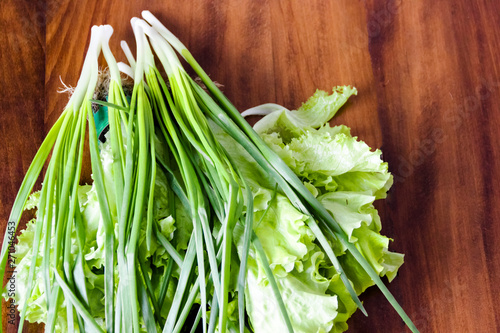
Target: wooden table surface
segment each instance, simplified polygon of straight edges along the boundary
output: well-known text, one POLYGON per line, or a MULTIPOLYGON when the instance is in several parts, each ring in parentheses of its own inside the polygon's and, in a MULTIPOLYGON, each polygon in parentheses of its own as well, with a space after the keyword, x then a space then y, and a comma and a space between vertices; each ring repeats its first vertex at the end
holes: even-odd
MULTIPOLYGON (((500 4, 494 0, 417 1, 401 0, 272 1, 268 0, 182 1, 40 0, 1 0, 0 6, 0 226, 3 234, 10 209, 27 168, 43 138, 62 110, 68 97, 57 93, 63 82, 75 86, 82 64, 92 25, 109 23, 116 29, 111 44, 118 58, 123 60, 118 41, 125 39, 134 45, 129 19, 148 8, 184 42, 212 78, 223 84, 225 92, 240 110, 267 102, 279 103, 291 109, 296 108, 318 88, 329 90, 335 85, 355 85, 360 91, 334 121, 351 127, 353 133, 373 147, 380 147, 395 177, 395 183, 386 201, 379 204, 385 234, 395 239, 391 249, 405 253, 405 263, 390 289, 422 332, 500 332, 500 312, 498 301, 500 294, 500 155, 500 98, 500 4)), ((406 332, 404 325, 378 290, 371 288, 363 297, 369 318, 357 313, 349 322, 351 332, 406 332)), ((6 332, 16 332, 15 326, 5 324, 6 332)), ((37 332, 39 328, 30 325, 26 331, 37 332)), ((84 179, 89 180, 90 171, 86 168, 84 179)))

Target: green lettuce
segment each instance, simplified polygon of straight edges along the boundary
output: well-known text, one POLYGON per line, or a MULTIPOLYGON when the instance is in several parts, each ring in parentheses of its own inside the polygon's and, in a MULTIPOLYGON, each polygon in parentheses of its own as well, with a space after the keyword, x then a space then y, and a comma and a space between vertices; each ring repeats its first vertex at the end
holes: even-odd
MULTIPOLYGON (((83 247, 84 263, 83 271, 91 313, 99 325, 104 326, 105 309, 104 304, 104 225, 100 210, 95 187, 90 185, 80 185, 78 189, 78 197, 85 230, 85 243, 83 247)), ((33 291, 30 297, 27 296, 27 284, 30 265, 33 256, 32 248, 35 232, 35 225, 36 219, 32 219, 18 237, 18 243, 15 248, 16 266, 16 292, 14 297, 19 310, 27 303, 26 319, 30 322, 43 323, 47 320, 46 299, 45 286, 41 268, 44 252, 44 247, 40 246, 36 265, 33 291)), ((160 169, 157 173, 155 192, 156 198, 153 215, 159 226, 160 232, 169 240, 175 239, 175 244, 178 250, 186 249, 192 226, 190 221, 181 205, 176 205, 175 221, 168 207, 168 193, 169 189, 165 175, 160 169)), ((149 250, 146 245, 146 239, 145 222, 140 239, 138 259, 144 263, 156 294, 160 293, 160 281, 170 257, 154 236, 149 250)), ((105 143, 101 146, 100 154, 103 166, 108 198, 114 198, 114 192, 111 150, 109 144, 105 143)), ((58 309, 55 328, 57 332, 68 332, 66 304, 62 301, 58 309)), ((175 291, 176 280, 168 286, 166 299, 160 313, 166 318, 175 291)), ((40 193, 34 192, 25 205, 25 209, 33 209, 38 208, 40 193)), ((76 261, 77 245, 76 233, 74 231, 71 239, 73 260, 76 261)), ((115 226, 115 237, 117 237, 117 221, 116 208, 110 199, 111 212, 115 226)), ((115 283, 118 284, 119 275, 115 271, 115 283)), ((78 332, 78 326, 75 321, 75 328, 78 332)))
POLYGON ((344 126, 331 127, 326 124, 318 129, 306 128, 298 135, 285 140, 276 132, 260 134, 264 140, 287 164, 297 175, 316 187, 321 191, 340 191, 368 192, 379 198, 384 198, 392 183, 392 177, 388 170, 388 165, 381 160, 381 150, 372 151, 367 144, 350 135, 349 130, 344 126))
MULTIPOLYGON (((102 267, 102 250, 99 245, 98 236, 99 230, 102 229, 98 204, 94 202, 95 192, 94 188, 88 185, 79 186, 78 195, 86 232, 85 256, 88 261, 83 270, 89 302, 89 306, 99 323, 103 324, 104 312, 104 275, 98 268, 102 267)), ((26 319, 31 322, 43 323, 47 319, 45 286, 41 267, 44 253, 44 248, 40 245, 35 270, 34 287, 30 297, 27 296, 27 285, 29 270, 33 256, 32 246, 35 234, 35 225, 36 219, 32 219, 18 237, 18 243, 15 248, 16 266, 16 287, 15 300, 20 310, 27 301, 27 310, 26 319)), ((57 315, 55 328, 57 332, 67 332, 67 315, 65 303, 61 302, 57 315)), ((39 193, 35 192, 29 199, 27 208, 34 208, 38 206, 39 193)), ((72 238, 71 253, 76 260, 77 247, 76 233, 72 238)))
MULTIPOLYGON (((380 276, 387 276, 390 282, 403 262, 403 255, 388 250, 390 239, 380 234, 382 226, 379 215, 372 203, 377 199, 385 198, 393 180, 386 163, 382 161, 380 150, 372 150, 366 143, 351 135, 350 129, 343 125, 332 127, 327 123, 352 94, 356 94, 356 89, 349 87, 336 87, 331 95, 319 90, 296 111, 277 108, 255 124, 254 128, 269 147, 273 149, 301 179, 309 190, 325 207, 380 276)), ((278 194, 275 201, 271 202, 273 184, 262 174, 262 170, 240 146, 220 131, 216 131, 218 139, 244 171, 245 179, 250 184, 254 193, 254 230, 261 242, 274 274, 295 332, 342 332, 348 329, 347 321, 357 308, 349 293, 323 251, 316 243, 313 235, 306 223, 307 218, 292 206, 287 198, 278 194), (261 219, 267 205, 271 205, 266 216, 261 219)), ((259 259, 251 247, 248 262, 248 284, 245 292, 248 316, 254 332, 284 332, 286 328, 259 259)), ((356 292, 360 294, 374 283, 354 259, 339 242, 331 239, 332 246, 356 292)), ((239 251, 241 246, 243 227, 239 225, 235 229, 235 240, 239 251)))
MULTIPOLYGON (((328 266, 325 260, 325 255, 314 242, 315 238, 312 232, 306 223, 307 217, 296 209, 285 196, 278 194, 275 200, 271 200, 273 191, 261 189, 255 195, 254 214, 255 218, 254 231, 261 241, 293 325, 295 332, 328 332, 332 329, 338 306, 337 296, 327 292, 331 281, 321 274, 328 266), (263 216, 266 206, 271 205, 266 215, 263 216)), ((251 247, 248 260, 248 273, 245 294, 247 314, 255 332, 281 332, 286 331, 286 326, 280 312, 268 280, 264 272, 263 265, 254 248, 251 247)), ((238 224, 234 232, 238 253, 242 251, 243 225, 238 224)))
MULTIPOLYGON (((380 150, 374 150, 354 136, 346 125, 331 126, 327 123, 347 101, 350 96, 357 93, 356 89, 347 86, 334 88, 332 95, 319 90, 295 112, 279 107, 255 124, 255 128, 261 137, 299 177, 307 188, 330 213, 378 274, 392 280, 403 262, 403 255, 389 251, 390 239, 380 233, 382 228, 380 217, 373 204, 375 200, 385 198, 392 183, 392 176, 382 159, 380 150)), ((281 294, 295 332, 342 332, 348 329, 347 322, 357 308, 334 267, 318 243, 307 223, 308 217, 295 208, 287 197, 276 191, 276 183, 241 146, 211 121, 210 126, 218 140, 231 157, 253 195, 254 231, 261 243, 281 294)), ((102 326, 104 315, 104 227, 94 186, 84 185, 79 187, 79 202, 85 228, 84 264, 83 271, 92 314, 102 326)), ((249 252, 245 304, 250 326, 255 333, 282 332, 287 330, 261 260, 252 244, 249 252)), ((160 231, 181 254, 185 251, 192 232, 192 222, 178 198, 173 204, 169 200, 172 196, 167 177, 162 168, 157 167, 153 217, 160 231)), ((35 224, 32 220, 20 235, 16 248, 17 268, 16 302, 21 307, 28 301, 27 321, 44 323, 47 314, 44 285, 40 267, 44 249, 40 248, 34 281, 35 285, 31 297, 26 297, 26 283, 31 262, 35 224)), ((155 294, 159 295, 161 278, 171 257, 153 235, 149 248, 146 243, 145 222, 139 239, 138 260, 143 263, 155 294)), ((234 230, 234 244, 237 250, 232 256, 228 328, 238 328, 238 305, 237 282, 239 259, 243 250, 244 226, 240 220, 234 230)), ((329 239, 336 255, 358 295, 374 284, 350 253, 337 240, 329 239)), ((102 144, 101 153, 108 198, 114 203, 112 160, 109 144, 102 144)), ((170 308, 180 271, 176 264, 160 314, 165 319, 170 308)), ((66 309, 64 301, 58 309, 56 330, 61 333, 67 330, 66 309)), ((33 193, 25 208, 32 209, 38 207, 39 193, 33 193)), ((117 224, 116 207, 111 206, 111 212, 116 228, 117 224)), ((72 235, 73 253, 76 257, 76 235, 72 235)), ((159 155, 167 153, 159 147, 159 155)))
POLYGON ((269 114, 254 125, 254 129, 260 134, 269 133, 279 133, 281 137, 286 140, 291 136, 296 134, 305 128, 316 128, 321 126, 330 120, 347 101, 350 96, 358 94, 356 88, 348 86, 339 86, 334 88, 331 96, 326 92, 318 89, 311 98, 307 101, 297 110, 290 111, 284 108, 275 111, 269 114))

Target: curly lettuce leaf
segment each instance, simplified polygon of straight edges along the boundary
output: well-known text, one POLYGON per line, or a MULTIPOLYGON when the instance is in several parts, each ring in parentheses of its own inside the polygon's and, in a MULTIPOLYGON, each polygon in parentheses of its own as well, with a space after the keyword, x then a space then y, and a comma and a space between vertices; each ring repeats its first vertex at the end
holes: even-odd
POLYGON ((278 133, 288 143, 288 139, 305 129, 311 128, 317 128, 328 122, 347 101, 351 95, 357 95, 357 89, 349 86, 339 86, 334 88, 331 95, 324 91, 318 90, 297 110, 290 111, 284 108, 280 110, 278 109, 264 117, 253 126, 256 132, 260 134, 278 133))
MULTIPOLYGON (((298 278, 292 273, 284 277, 277 277, 276 280, 295 332, 300 333, 309 333, 313 332, 322 333, 330 332, 333 326, 334 320, 337 314, 338 303, 337 296, 324 293, 318 293, 314 288, 309 281, 298 278)), ((253 328, 255 332, 286 332, 287 330, 285 323, 282 317, 270 286, 263 281, 259 281, 254 270, 250 268, 246 290, 246 296, 247 312, 253 328)))
MULTIPOLYGON (((319 91, 297 111, 277 108, 258 122, 254 127, 261 137, 299 177, 307 188, 327 209, 339 223, 348 236, 380 276, 387 276, 390 282, 403 262, 403 255, 388 251, 390 239, 380 234, 381 226, 380 218, 372 203, 377 199, 384 198, 392 183, 392 178, 387 165, 381 158, 380 150, 372 150, 367 144, 351 135, 350 129, 343 125, 331 127, 327 122, 356 90, 348 87, 335 88, 332 95, 319 91)), ((309 246, 297 235, 298 225, 305 220, 285 198, 271 204, 270 186, 256 190, 252 187, 254 194, 255 224, 268 204, 272 205, 267 217, 254 227, 275 274, 278 285, 295 330, 301 332, 342 332, 347 330, 347 321, 357 308, 345 286, 320 247, 316 245, 312 236, 309 246), (328 316, 318 309, 328 309, 328 316)), ((248 284, 246 294, 247 310, 250 322, 255 332, 285 331, 286 329, 260 263, 251 248, 249 262, 248 284)), ((331 240, 333 249, 358 295, 374 283, 357 262, 338 242, 331 240)), ((259 184, 265 177, 260 177, 260 169, 250 157, 244 154, 237 143, 222 137, 222 145, 230 147, 231 155, 240 167, 247 170, 243 175, 250 184, 259 184)), ((237 244, 242 232, 241 225, 235 229, 235 240, 237 244)), ((308 226, 304 224, 299 227, 308 230, 308 226)))
POLYGON ((313 242, 315 237, 310 229, 306 225, 307 216, 299 212, 290 202, 285 196, 278 195, 275 201, 271 203, 271 208, 261 220, 261 216, 265 211, 255 212, 256 225, 254 226, 254 230, 259 238, 267 255, 270 265, 275 275, 280 276, 284 276, 294 269, 303 270, 301 261, 314 246, 313 242))
POLYGON ((287 164, 299 177, 320 189, 331 191, 340 190, 344 191, 369 192, 379 198, 383 198, 392 183, 392 177, 388 170, 388 165, 381 160, 381 150, 371 151, 370 147, 346 131, 344 127, 332 128, 327 124, 317 130, 309 129, 292 138, 287 144, 277 133, 263 134, 262 138, 287 164))

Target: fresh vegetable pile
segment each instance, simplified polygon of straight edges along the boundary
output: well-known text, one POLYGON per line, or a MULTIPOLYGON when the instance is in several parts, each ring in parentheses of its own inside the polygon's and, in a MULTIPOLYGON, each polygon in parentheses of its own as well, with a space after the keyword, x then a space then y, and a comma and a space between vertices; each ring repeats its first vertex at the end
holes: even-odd
MULTIPOLYGON (((379 150, 373 151, 363 142, 352 136, 347 126, 330 127, 328 122, 357 89, 346 86, 334 88, 332 95, 319 90, 295 112, 270 103, 247 111, 243 115, 258 114, 266 115, 252 128, 209 78, 182 43, 146 10, 142 19, 131 20, 138 51, 135 58, 126 43, 121 42, 129 64, 117 63, 109 47, 109 40, 113 31, 110 26, 93 27, 89 48, 78 84, 65 109, 45 139, 27 173, 14 204, 9 221, 18 225, 23 210, 37 208, 36 216, 19 235, 15 253, 17 263, 16 300, 21 316, 20 332, 24 321, 44 323, 48 332, 196 332, 342 332, 347 330, 346 320, 359 308, 365 312, 358 297, 368 286, 377 285, 413 332, 417 330, 379 278, 386 275, 392 281, 403 262, 403 255, 388 251, 389 239, 380 234, 381 222, 372 202, 385 196, 393 181, 379 150), (94 182, 90 185, 79 185, 87 130, 94 182), (51 153, 40 191, 31 193, 35 182, 51 153), (178 54, 184 58, 202 81, 193 80, 182 67, 178 54), (110 72, 104 79, 98 68, 98 57, 102 52, 110 72), (120 72, 127 74, 133 81, 133 89, 127 89, 120 72)), ((4 277, 9 243, 3 241, 0 277, 4 277)))

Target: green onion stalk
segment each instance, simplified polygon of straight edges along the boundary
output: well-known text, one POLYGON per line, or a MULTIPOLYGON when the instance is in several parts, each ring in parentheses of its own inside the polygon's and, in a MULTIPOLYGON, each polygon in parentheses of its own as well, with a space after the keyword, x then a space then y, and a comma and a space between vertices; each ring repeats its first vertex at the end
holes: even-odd
MULTIPOLYGON (((97 40, 96 44, 90 43, 87 59, 91 65, 89 69, 84 65, 82 72, 82 77, 89 76, 87 87, 83 99, 78 93, 79 84, 69 103, 70 105, 73 98, 82 100, 78 113, 80 133, 78 138, 75 129, 65 134, 74 133, 71 144, 65 144, 71 149, 64 151, 59 155, 54 153, 58 151, 56 142, 53 154, 58 162, 69 161, 66 165, 65 169, 59 168, 58 178, 55 188, 56 199, 48 203, 49 208, 53 202, 56 214, 54 250, 54 264, 45 259, 51 257, 46 254, 42 265, 45 272, 47 291, 48 314, 46 330, 50 332, 55 331, 56 314, 60 303, 61 291, 65 299, 67 314, 67 326, 70 331, 74 330, 73 310, 76 313, 79 331, 103 331, 90 312, 89 301, 85 288, 84 271, 88 268, 83 258, 83 245, 85 241, 85 233, 80 212, 77 190, 79 185, 85 134, 86 117, 89 123, 89 146, 92 165, 93 176, 105 231, 105 257, 106 267, 114 267, 114 236, 111 203, 108 199, 109 190, 105 189, 103 170, 100 159, 91 100, 96 88, 98 69, 98 58, 101 48, 109 60, 109 50, 108 41, 113 31, 110 26, 93 27, 92 38, 97 40), (73 219, 77 235, 78 251, 74 268, 71 251, 71 236, 73 219), (64 250, 63 263, 64 271, 60 269, 58 261, 60 257, 61 244, 64 250), (79 142, 78 158, 75 160, 75 145, 79 142), (65 185, 71 180, 72 194, 68 195, 67 188, 71 185, 65 185), (76 177, 73 172, 73 161, 77 161, 76 177), (59 240, 64 229, 66 229, 64 242, 59 240), (72 200, 68 212, 66 200, 72 200), (50 268, 52 271, 54 280, 50 281, 50 268)), ((106 270, 105 299, 107 331, 112 331, 114 294, 113 269, 106 270)), ((46 233, 45 250, 47 254, 51 247, 48 241, 51 234, 49 224, 46 233)), ((110 66, 113 77, 111 87, 113 87, 117 72, 110 66)), ((110 89, 116 92, 116 87, 110 89)))
MULTIPOLYGON (((276 189, 261 219, 265 216, 278 193, 285 195, 295 207, 309 217, 307 223, 358 307, 366 313, 330 244, 334 240, 341 242, 373 280, 412 331, 418 332, 414 325, 357 247, 348 241, 346 234, 335 220, 309 191, 295 174, 263 141, 203 70, 183 44, 149 12, 145 11, 142 19, 134 18, 131 22, 137 46, 135 58, 125 41, 121 45, 129 64, 117 63, 109 47, 109 40, 114 30, 109 26, 93 27, 90 44, 77 87, 60 117, 49 132, 30 166, 14 203, 9 220, 17 227, 29 195, 45 163, 52 152, 43 180, 37 214, 26 300, 31 296, 39 250, 43 255, 41 266, 47 308, 46 331, 54 332, 62 319, 57 316, 60 305, 65 304, 68 330, 84 332, 179 332, 186 329, 189 313, 196 314, 190 330, 204 332, 249 331, 245 319, 245 294, 248 257, 252 247, 261 263, 288 332, 294 331, 275 277, 261 243, 254 230, 253 197, 252 190, 212 130, 212 121, 238 142, 275 181, 276 189), (104 323, 98 322, 92 312, 84 274, 89 268, 84 258, 85 228, 78 198, 78 192, 87 128, 93 178, 104 230, 104 323), (176 204, 183 207, 192 223, 193 230, 185 251, 178 251, 162 232, 159 222, 155 216, 155 190, 158 172, 164 174, 168 182, 169 211, 175 220, 176 204), (105 178, 92 108, 94 104, 108 107, 109 131, 106 136, 112 156, 112 181, 105 178), (160 276, 153 277, 150 267, 142 259, 155 243, 165 249, 169 259, 160 276), (98 79, 98 57, 102 53, 109 69, 109 83, 106 100, 93 100, 98 79), (205 84, 203 88, 189 76, 178 58, 179 53, 205 84), (236 224, 243 226, 242 250, 236 254, 233 233, 236 224), (131 96, 125 95, 120 71, 131 77, 134 83, 131 96), (237 326, 228 318, 229 304, 238 297, 237 326), (230 289, 230 274, 238 271, 235 291, 230 289), (166 300, 169 288, 175 290, 171 300, 166 300), (162 316, 163 306, 169 306, 168 316, 162 316), (155 56, 162 66, 156 67, 155 56), (144 233, 145 247, 140 244, 144 233)), ((0 279, 4 277, 10 236, 6 232, 1 252, 0 279)), ((27 309, 26 301, 21 311, 21 333, 27 309)))
POLYGON ((199 100, 206 103, 205 113, 209 117, 244 147, 259 164, 266 171, 273 177, 280 187, 297 209, 310 216, 309 225, 328 256, 340 274, 345 286, 360 309, 367 315, 363 307, 328 243, 325 234, 339 240, 349 251, 372 279, 401 317, 410 329, 414 332, 418 331, 414 324, 381 280, 378 275, 361 253, 353 244, 349 242, 346 234, 335 220, 309 191, 291 169, 268 147, 254 130, 243 118, 238 111, 224 95, 204 71, 184 45, 148 11, 142 11, 143 18, 152 25, 187 62, 201 79, 211 94, 203 94, 202 89, 197 89, 199 100))
MULTIPOLYGON (((103 171, 98 152, 95 134, 91 143, 91 159, 94 178, 99 195, 99 202, 104 222, 105 244, 105 315, 107 332, 114 332, 118 321, 115 321, 116 316, 120 317, 121 311, 115 311, 115 247, 115 220, 121 227, 126 219, 122 213, 124 197, 126 166, 126 157, 125 140, 133 136, 128 125, 134 119, 128 119, 126 112, 130 107, 122 86, 120 73, 115 59, 109 48, 109 40, 113 31, 108 29, 108 34, 104 36, 102 50, 110 72, 110 80, 108 90, 107 100, 110 104, 108 108, 109 136, 109 142, 111 147, 114 190, 106 189, 104 181, 103 171), (102 198, 108 200, 107 204, 102 198), (125 133, 124 129, 130 131, 125 133), (114 199, 111 193, 115 194, 114 199)), ((121 304, 117 309, 129 309, 121 304)), ((123 252, 119 252, 121 257, 123 261, 123 252)), ((122 303, 124 298, 119 298, 122 303)))
MULTIPOLYGON (((226 153, 217 141, 210 129, 206 118, 197 104, 194 97, 189 77, 182 67, 174 52, 165 40, 144 21, 136 19, 132 24, 143 30, 148 36, 153 47, 163 66, 168 78, 169 89, 153 63, 146 71, 148 85, 159 109, 162 131, 179 168, 186 191, 192 216, 198 273, 199 278, 205 276, 204 251, 207 253, 214 293, 220 309, 219 327, 225 328, 227 320, 228 292, 231 262, 233 228, 242 215, 242 203, 241 181, 235 171, 226 153), (214 236, 208 219, 211 214, 209 202, 216 208, 213 213, 221 227, 219 235, 222 235, 222 254, 219 261, 215 255, 214 236)), ((201 302, 201 316, 203 331, 207 331, 207 285, 204 278, 197 279, 201 302)), ((176 327, 181 327, 176 319, 181 304, 174 300, 175 307, 171 308, 163 332, 170 332, 176 327)), ((183 296, 184 290, 179 288, 175 296, 179 299, 183 296)), ((148 46, 143 50, 152 51, 148 46)))
MULTIPOLYGON (((250 190, 224 150, 217 141, 209 126, 204 109, 211 106, 208 102, 200 99, 199 87, 184 70, 174 51, 165 38, 152 28, 144 20, 132 19, 137 40, 140 31, 146 34, 167 75, 169 86, 165 82, 151 60, 145 68, 146 81, 157 108, 163 135, 170 148, 178 166, 185 186, 193 223, 194 246, 198 263, 198 277, 205 277, 204 248, 208 255, 210 270, 209 278, 214 287, 214 295, 211 305, 211 316, 209 331, 215 330, 214 319, 219 313, 218 327, 220 331, 226 331, 228 323, 227 318, 229 277, 231 266, 232 238, 233 228, 238 220, 245 224, 244 249, 238 278, 239 326, 240 331, 244 331, 244 290, 246 274, 246 262, 251 241, 253 242, 265 267, 266 275, 270 281, 284 320, 290 332, 294 332, 273 274, 259 240, 252 230, 253 197, 250 190), (207 222, 207 215, 212 211, 217 216, 220 229, 221 241, 217 258, 213 246, 212 233, 207 222), (243 213, 244 197, 247 204, 247 219, 243 213), (207 210, 207 205, 203 193, 208 197, 212 208, 207 210), (203 240, 200 233, 204 234, 203 240)), ((186 291, 188 275, 192 273, 194 256, 186 256, 182 269, 174 299, 163 332, 173 332, 184 323, 185 318, 182 314, 178 317, 186 291)), ((205 279, 198 278, 192 288, 199 288, 201 303, 201 317, 203 332, 207 331, 207 320, 206 316, 207 300, 205 279)), ((150 47, 145 45, 141 39, 141 50, 149 54, 143 59, 153 59, 150 47)), ((183 308, 195 299, 189 296, 183 308)), ((135 63, 137 80, 137 66, 141 66, 139 60, 135 63)))
MULTIPOLYGON (((117 289, 117 299, 120 304, 116 306, 114 316, 114 324, 109 327, 121 332, 138 332, 143 324, 150 329, 155 327, 149 301, 145 302, 140 299, 148 299, 146 290, 148 283, 143 274, 138 261, 139 241, 142 222, 146 218, 147 230, 147 246, 150 247, 153 221, 154 186, 156 174, 154 124, 151 105, 142 76, 144 64, 151 59, 144 59, 141 50, 143 43, 142 38, 136 38, 138 49, 138 60, 135 69, 135 79, 130 104, 127 111, 128 115, 113 112, 109 115, 110 121, 110 133, 109 138, 113 154, 113 167, 117 205, 118 232, 117 263, 119 279, 117 289), (125 138, 120 134, 125 127, 125 138), (139 316, 142 312, 142 322, 139 316)), ((117 65, 110 52, 108 62, 113 64, 114 70, 110 72, 115 74, 117 91, 109 90, 108 101, 113 105, 127 107, 127 101, 123 92, 119 87, 119 73, 117 65)))
MULTIPOLYGON (((88 301, 82 272, 85 264, 81 251, 84 234, 77 193, 80 180, 87 119, 92 120, 90 97, 94 94, 98 73, 97 59, 101 49, 101 37, 104 32, 105 27, 93 27, 90 44, 77 87, 61 115, 49 132, 35 156, 26 174, 12 208, 9 220, 15 223, 16 230, 29 195, 50 153, 52 152, 40 191, 39 208, 36 218, 35 233, 32 249, 32 259, 28 276, 26 301, 30 299, 39 251, 43 251, 42 265, 47 311, 46 331, 54 331, 58 319, 55 315, 60 304, 59 300, 64 293, 67 312, 68 328, 73 330, 76 317, 80 331, 84 331, 84 327, 98 326, 85 308, 85 303, 88 301), (77 236, 77 253, 72 253, 71 235, 74 231, 77 236)), ((0 280, 4 277, 9 241, 7 232, 2 244, 0 273, 0 280)), ((28 301, 20 311, 21 320, 17 331, 22 332, 28 301)), ((95 128, 88 126, 90 131, 95 128)))

